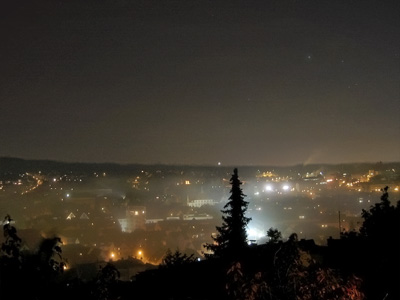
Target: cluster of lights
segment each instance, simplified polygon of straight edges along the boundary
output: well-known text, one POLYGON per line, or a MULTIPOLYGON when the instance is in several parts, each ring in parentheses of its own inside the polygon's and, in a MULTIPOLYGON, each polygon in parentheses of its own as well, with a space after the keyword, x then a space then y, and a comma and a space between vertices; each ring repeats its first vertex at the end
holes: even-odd
MULTIPOLYGON (((275 190, 276 192, 277 190, 278 189, 274 189, 274 186, 270 184, 267 184, 264 191, 271 192, 275 190)), ((281 186, 281 190, 283 191, 287 191, 292 190, 294 189, 291 189, 290 185, 286 184, 285 184, 281 186)))

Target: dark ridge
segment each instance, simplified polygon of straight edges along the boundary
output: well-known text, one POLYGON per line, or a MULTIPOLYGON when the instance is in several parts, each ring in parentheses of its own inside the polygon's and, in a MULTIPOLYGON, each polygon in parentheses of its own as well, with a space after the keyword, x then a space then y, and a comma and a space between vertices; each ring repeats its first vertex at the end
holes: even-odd
MULTIPOLYGON (((26 159, 11 157, 0 157, 0 174, 30 172, 36 172, 40 171, 44 173, 63 172, 85 173, 90 172, 107 172, 111 174, 122 174, 134 172, 144 169, 152 171, 174 172, 183 170, 190 171, 214 170, 218 173, 223 173, 230 174, 232 170, 232 166, 189 165, 143 164, 96 163, 76 162, 66 162, 50 160, 40 160, 26 159)), ((295 175, 298 173, 303 174, 307 172, 314 172, 317 170, 325 174, 335 172, 364 173, 370 170, 384 171, 388 168, 400 169, 400 162, 367 162, 363 163, 323 164, 325 163, 315 164, 299 164, 292 166, 240 166, 242 177, 252 176, 256 173, 266 171, 283 172, 295 175)))

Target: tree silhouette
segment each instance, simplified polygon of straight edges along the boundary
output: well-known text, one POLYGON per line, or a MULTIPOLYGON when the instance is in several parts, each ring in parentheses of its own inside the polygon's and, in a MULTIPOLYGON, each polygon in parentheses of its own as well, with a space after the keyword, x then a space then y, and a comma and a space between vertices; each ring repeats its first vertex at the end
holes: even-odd
POLYGON ((10 215, 6 215, 6 216, 3 222, 3 232, 5 239, 5 240, 2 244, 1 248, 2 252, 6 254, 6 256, 7 256, 14 259, 19 260, 20 256, 21 239, 18 237, 16 228, 15 227, 11 225, 12 221, 10 215))
POLYGON ((17 234, 17 230, 12 224, 12 219, 9 214, 5 216, 3 223, 3 233, 5 240, 1 246, 0 267, 0 290, 1 292, 0 297, 8 298, 10 296, 14 297, 18 295, 18 291, 17 282, 21 275, 22 263, 21 250, 20 252, 21 244, 21 240, 17 234))
POLYGON ((382 193, 379 204, 378 202, 373 206, 371 206, 369 211, 362 209, 362 216, 364 220, 362 227, 360 228, 360 232, 363 237, 376 241, 383 242, 387 242, 394 239, 399 238, 399 232, 400 228, 399 226, 400 218, 399 220, 400 212, 400 202, 397 203, 397 207, 391 205, 389 199, 388 186, 384 187, 386 188, 381 189, 382 193))
POLYGON ((113 297, 115 290, 116 285, 120 277, 120 273, 113 263, 109 262, 102 268, 101 265, 97 275, 96 285, 96 289, 93 293, 96 299, 102 300, 113 299, 117 297, 113 297))
POLYGON ((47 238, 42 240, 41 244, 40 244, 37 256, 39 260, 39 265, 41 266, 42 272, 51 273, 49 274, 55 275, 52 273, 62 273, 66 264, 62 256, 62 251, 61 247, 62 243, 61 238, 57 237, 53 237, 51 238, 47 238))
POLYGON ((246 227, 251 219, 244 216, 249 203, 244 200, 245 195, 244 195, 240 186, 243 183, 239 180, 237 167, 235 169, 230 180, 231 188, 229 200, 221 212, 224 214, 222 218, 223 222, 222 226, 217 226, 216 228, 218 232, 217 236, 213 237, 214 243, 205 245, 207 249, 212 251, 216 257, 223 257, 236 258, 242 254, 243 250, 247 248, 247 240, 246 227))
POLYGON ((365 239, 369 245, 367 251, 373 259, 368 261, 368 277, 371 282, 378 283, 379 288, 374 289, 375 296, 381 298, 386 297, 387 300, 392 299, 399 299, 400 295, 399 284, 400 273, 399 269, 400 261, 399 257, 400 249, 400 201, 398 201, 396 206, 391 205, 389 199, 388 186, 382 189, 381 201, 370 207, 369 211, 363 210, 362 215, 364 221, 360 231, 361 238, 365 239))
POLYGON ((359 270, 364 278, 366 294, 370 299, 383 299, 387 300, 396 299, 400 299, 399 281, 400 275, 400 271, 398 267, 400 264, 400 203, 398 200, 396 206, 392 205, 389 200, 388 185, 381 190, 382 194, 380 198, 380 202, 374 204, 367 210, 363 209, 361 215, 364 220, 359 232, 352 231, 341 234, 341 239, 345 241, 344 245, 345 253, 351 253, 347 262, 355 268, 359 270))
POLYGON ((269 239, 269 241, 267 243, 273 244, 278 242, 282 240, 282 236, 281 232, 277 229, 275 229, 271 227, 267 232, 267 236, 269 239))
POLYGON ((189 255, 181 253, 178 248, 173 254, 170 249, 168 249, 165 256, 164 257, 161 265, 159 266, 162 268, 168 268, 176 266, 185 265, 192 263, 196 261, 196 259, 193 254, 189 255))

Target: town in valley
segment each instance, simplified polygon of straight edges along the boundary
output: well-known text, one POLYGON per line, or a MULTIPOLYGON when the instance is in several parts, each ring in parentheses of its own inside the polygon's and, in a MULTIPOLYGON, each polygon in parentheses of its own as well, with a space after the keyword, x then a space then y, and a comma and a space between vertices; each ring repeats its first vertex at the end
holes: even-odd
MULTIPOLYGON (((0 212, 3 216, 10 215, 22 239, 22 249, 33 250, 41 239, 59 235, 63 244, 63 256, 68 258, 68 268, 103 261, 124 261, 135 259, 144 262, 142 267, 160 264, 166 252, 178 250, 202 260, 207 251, 204 245, 211 242, 217 226, 221 224, 221 211, 229 198, 230 188, 229 179, 234 167, 219 164, 212 166, 134 165, 100 164, 78 164, 47 161, 32 161, 10 158, 1 158, 0 191, 0 212)), ((318 245, 326 245, 328 238, 338 239, 341 233, 357 231, 362 224, 361 212, 379 201, 382 189, 388 185, 391 201, 399 200, 400 174, 400 163, 386 163, 379 162, 335 165, 299 165, 287 167, 247 166, 238 167, 243 192, 249 204, 246 216, 252 218, 247 227, 248 244, 262 244, 268 242, 267 231, 271 228, 279 230, 284 240, 295 232, 300 239, 313 240, 318 245)))

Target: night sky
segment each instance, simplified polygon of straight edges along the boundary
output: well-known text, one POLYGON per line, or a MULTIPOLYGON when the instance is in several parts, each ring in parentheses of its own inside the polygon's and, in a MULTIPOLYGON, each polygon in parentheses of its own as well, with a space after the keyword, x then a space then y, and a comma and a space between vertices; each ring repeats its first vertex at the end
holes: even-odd
POLYGON ((0 5, 0 156, 85 162, 143 163, 229 165, 286 165, 306 163, 387 162, 400 160, 400 1, 325 1, 321 0, 261 1, 74 0, 3 0, 0 5))

